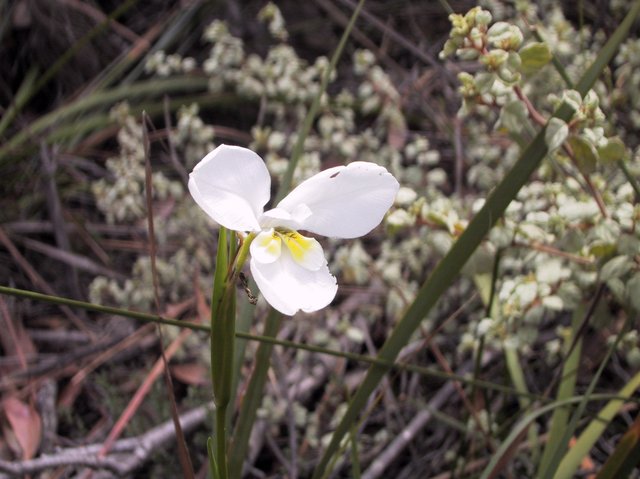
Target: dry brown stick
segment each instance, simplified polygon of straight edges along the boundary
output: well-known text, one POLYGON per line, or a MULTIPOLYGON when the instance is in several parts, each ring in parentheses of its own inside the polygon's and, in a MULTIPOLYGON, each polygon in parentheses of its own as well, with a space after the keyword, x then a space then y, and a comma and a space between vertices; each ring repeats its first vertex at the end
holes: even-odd
MULTIPOLYGON (((54 228, 54 236, 56 245, 63 251, 69 253, 71 252, 71 245, 68 234, 61 201, 55 177, 57 169, 57 160, 54 154, 48 149, 46 144, 42 141, 40 151, 40 157, 43 168, 43 175, 46 185, 45 192, 47 209, 54 228)), ((75 298, 82 299, 79 275, 77 270, 73 264, 68 263, 66 281, 75 298)), ((81 312, 81 316, 84 316, 84 312, 81 312)))
MULTIPOLYGON (((10 461, 0 460, 0 475, 0 479, 6 479, 10 477, 21 477, 27 474, 33 474, 48 469, 61 466, 82 466, 94 469, 105 469, 111 471, 121 477, 130 474, 141 466, 159 449, 167 445, 175 438, 173 421, 169 420, 139 436, 120 440, 114 443, 111 454, 105 457, 98 456, 103 444, 96 444, 74 448, 61 449, 52 454, 43 455, 35 459, 24 461, 10 461)), ((214 404, 210 403, 191 410, 181 415, 179 419, 183 430, 188 432, 193 430, 205 421, 214 404)))
MULTIPOLYGON (((366 48, 374 53, 380 62, 384 64, 391 69, 397 72, 404 72, 404 69, 392 58, 376 45, 369 37, 356 27, 354 27, 351 33, 352 37, 366 48)), ((316 3, 336 21, 343 28, 347 26, 349 22, 349 17, 344 14, 329 0, 316 0, 316 3)))
MULTIPOLYGON (((0 298, 0 317, 2 317, 4 321, 5 329, 7 331, 15 350, 15 355, 17 356, 20 366, 23 370, 27 368, 27 362, 25 354, 23 350, 20 346, 19 338, 12 319, 5 301, 1 296, 0 298)), ((5 347, 5 352, 8 355, 11 351, 5 347)))
MULTIPOLYGON (((455 398, 455 381, 450 381, 441 387, 429 402, 410 422, 395 438, 377 458, 376 458, 362 475, 362 479, 376 479, 382 476, 387 467, 394 461, 411 442, 420 431, 433 419, 434 415, 432 411, 439 409, 447 403, 451 402, 452 395, 455 398)), ((461 375, 471 370, 473 366, 473 362, 469 361, 461 368, 456 372, 461 375)), ((493 353, 484 355, 483 362, 484 367, 495 358, 496 354, 493 353)))
MULTIPOLYGON (((80 12, 99 23, 105 22, 108 18, 106 14, 94 7, 88 2, 76 0, 57 0, 61 3, 80 12)), ((122 24, 111 18, 108 23, 114 31, 122 37, 134 43, 139 40, 139 36, 134 32, 122 24)))
MULTIPOLYGON (((405 48, 422 61, 439 71, 453 84, 457 83, 456 78, 433 57, 427 54, 411 41, 387 25, 375 16, 363 8, 361 11, 361 17, 366 20, 376 28, 382 31, 397 43, 405 48)), ((341 3, 347 5, 350 9, 355 10, 356 5, 353 0, 337 0, 341 3)))
POLYGON ((75 365, 85 358, 101 352, 122 340, 122 336, 113 336, 99 339, 89 344, 77 346, 65 353, 47 357, 25 370, 18 370, 9 375, 0 378, 0 392, 8 390, 16 387, 20 384, 34 377, 55 375, 53 376, 59 376, 58 372, 75 365))
MULTIPOLYGON (((46 293, 53 296, 58 296, 55 291, 35 270, 17 249, 13 243, 6 234, 0 225, 0 243, 2 243, 16 262, 23 270, 34 284, 37 287, 46 293)), ((78 316, 67 306, 58 306, 72 323, 79 329, 87 333, 93 341, 96 335, 88 329, 80 317, 78 316)))
POLYGON ((548 245, 534 241, 530 243, 515 241, 511 244, 516 247, 527 248, 546 253, 550 255, 561 257, 574 262, 585 265, 592 265, 596 262, 588 258, 581 257, 571 253, 568 253, 548 245))
POLYGON ((21 237, 17 240, 28 248, 46 255, 53 259, 63 262, 77 269, 83 270, 95 275, 100 275, 115 279, 123 280, 128 278, 126 276, 111 269, 101 265, 84 256, 34 240, 27 238, 21 237))
MULTIPOLYGON (((488 446, 495 454, 497 448, 492 440, 490 433, 486 428, 479 416, 477 410, 473 405, 459 382, 455 381, 453 383, 456 392, 461 399, 470 416, 472 417, 479 431, 483 435, 488 446)), ((441 367, 448 373, 453 375, 454 373, 449 364, 436 342, 430 342, 430 348, 441 367)))
POLYGON ((455 174, 454 191, 457 196, 462 196, 462 192, 464 172, 464 157, 462 141, 462 120, 457 116, 453 119, 454 132, 453 130, 455 157, 455 174))
MULTIPOLYGON (((128 349, 133 346, 138 344, 144 336, 152 332, 154 324, 145 324, 130 335, 126 335, 122 340, 100 353, 77 371, 71 379, 65 391, 69 391, 69 388, 77 389, 80 385, 92 371, 96 369, 117 354, 128 349)), ((68 408, 72 408, 72 397, 67 393, 63 393, 58 401, 60 405, 68 408)))

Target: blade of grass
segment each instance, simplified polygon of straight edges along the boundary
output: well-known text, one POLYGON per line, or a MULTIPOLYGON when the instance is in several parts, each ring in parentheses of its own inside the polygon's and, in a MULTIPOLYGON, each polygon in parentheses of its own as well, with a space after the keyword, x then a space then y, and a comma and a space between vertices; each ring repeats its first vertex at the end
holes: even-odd
MULTIPOLYGON (((571 331, 571 336, 566 338, 564 352, 564 354, 569 354, 564 364, 562 372, 562 379, 559 386, 556 399, 561 400, 572 397, 574 393, 581 350, 581 341, 578 341, 572 351, 569 351, 579 331, 582 320, 585 315, 585 307, 578 307, 574 312, 572 316, 571 331)), ((570 412, 568 408, 559 408, 554 411, 550 420, 548 439, 544 449, 543 454, 538 466, 538 472, 545 470, 549 465, 553 453, 558 447, 562 447, 560 442, 563 432, 569 422, 570 412)))
MULTIPOLYGON (((432 308, 458 275, 463 266, 491 228, 502 215, 509 204, 513 200, 546 155, 547 149, 544 138, 545 126, 536 136, 522 154, 513 167, 496 188, 445 257, 439 263, 420 289, 416 298, 403 317, 398 323, 379 352, 378 357, 388 362, 394 362, 399 352, 432 308)), ((328 446, 314 471, 313 479, 318 479, 323 476, 332 456, 338 451, 341 441, 364 407, 368 399, 388 370, 378 366, 371 366, 364 379, 351 400, 348 408, 336 429, 328 446)), ((578 92, 584 96, 612 58, 621 42, 625 39, 628 31, 640 10, 640 1, 636 1, 633 7, 602 49, 593 63, 585 73, 577 85, 578 92)), ((566 121, 574 114, 572 109, 566 102, 552 115, 566 121)))
MULTIPOLYGON (((570 479, 574 477, 582 459, 589 451, 600 437, 609 423, 615 416, 618 412, 626 399, 630 398, 633 394, 640 386, 640 372, 638 372, 620 391, 615 399, 610 400, 606 405, 591 422, 578 438, 574 445, 563 458, 554 476, 554 479, 570 479)), ((626 477, 624 476, 614 476, 617 477, 626 477)))
POLYGON ((3 133, 13 119, 32 96, 38 74, 38 70, 34 67, 28 71, 17 92, 14 97, 14 101, 4 113, 0 119, 0 136, 3 133))
POLYGON ((640 414, 629 429, 620 440, 612 454, 609 457, 596 477, 596 479, 612 479, 629 477, 638 463, 640 463, 640 414))
MULTIPOLYGON (((502 458, 513 446, 517 442, 519 437, 530 427, 531 423, 540 417, 558 408, 566 407, 584 401, 584 396, 578 396, 559 401, 555 401, 531 412, 522 418, 511 430, 510 434, 507 436, 489 462, 479 479, 488 479, 491 475, 502 458)), ((598 401, 607 398, 611 398, 611 395, 605 394, 594 394, 587 400, 594 401, 598 401)), ((623 401, 630 396, 618 397, 617 395, 610 401, 623 401)), ((596 417, 595 421, 599 420, 596 417)), ((639 372, 637 376, 640 376, 639 372)))
POLYGON ((355 479, 361 479, 361 471, 359 455, 358 451, 357 438, 357 431, 355 425, 352 425, 350 432, 349 439, 350 446, 351 452, 351 476, 355 479))
POLYGON ((163 95, 171 92, 206 91, 208 87, 208 82, 207 78, 177 77, 164 80, 151 80, 123 86, 96 93, 88 97, 79 99, 71 104, 67 105, 41 117, 16 134, 0 147, 0 168, 7 161, 15 158, 16 149, 51 127, 57 126, 74 115, 86 111, 109 105, 122 100, 130 100, 138 97, 163 95))

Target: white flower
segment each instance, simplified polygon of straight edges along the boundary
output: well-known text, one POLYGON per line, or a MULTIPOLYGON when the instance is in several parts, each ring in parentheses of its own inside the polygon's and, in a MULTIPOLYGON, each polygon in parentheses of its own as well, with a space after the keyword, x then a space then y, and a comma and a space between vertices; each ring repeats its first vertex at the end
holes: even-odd
POLYGON ((355 238, 366 234, 378 225, 393 202, 399 186, 395 178, 383 167, 367 162, 357 162, 324 170, 303 182, 273 208, 264 213, 264 208, 270 197, 271 178, 263 160, 255 153, 243 147, 220 145, 196 165, 189 178, 189 190, 198 205, 214 220, 230 230, 252 233, 256 235, 250 246, 250 270, 257 284, 268 303, 283 314, 292 315, 299 311, 312 312, 323 308, 333 300, 337 291, 337 281, 329 271, 322 247, 314 238, 303 236, 298 230, 336 238, 355 238))

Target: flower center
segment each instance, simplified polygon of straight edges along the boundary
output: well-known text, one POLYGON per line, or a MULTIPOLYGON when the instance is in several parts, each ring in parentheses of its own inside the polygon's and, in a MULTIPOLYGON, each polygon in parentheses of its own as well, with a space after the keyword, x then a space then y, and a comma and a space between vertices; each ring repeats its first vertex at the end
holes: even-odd
POLYGON ((288 255, 298 264, 308 270, 316 271, 326 264, 326 260, 321 246, 315 238, 305 237, 296 231, 283 228, 270 228, 259 233, 253 241, 251 245, 251 253, 253 258, 260 263, 272 263, 282 258, 283 255, 288 255), (287 247, 283 252, 282 243, 287 247))

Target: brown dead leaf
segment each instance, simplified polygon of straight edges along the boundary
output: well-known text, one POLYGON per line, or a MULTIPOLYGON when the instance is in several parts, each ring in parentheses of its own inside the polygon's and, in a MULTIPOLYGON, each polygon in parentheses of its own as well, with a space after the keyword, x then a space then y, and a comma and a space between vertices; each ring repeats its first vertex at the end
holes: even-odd
POLYGON ((21 455, 23 460, 27 460, 34 457, 38 449, 41 440, 42 428, 41 418, 34 406, 25 403, 13 396, 8 396, 2 400, 2 405, 4 413, 15 435, 16 440, 21 449, 21 455))
POLYGON ((208 380, 208 368, 207 368, 200 364, 194 363, 189 363, 185 364, 180 364, 172 365, 170 369, 172 376, 181 382, 188 385, 198 386, 205 385, 208 380))

